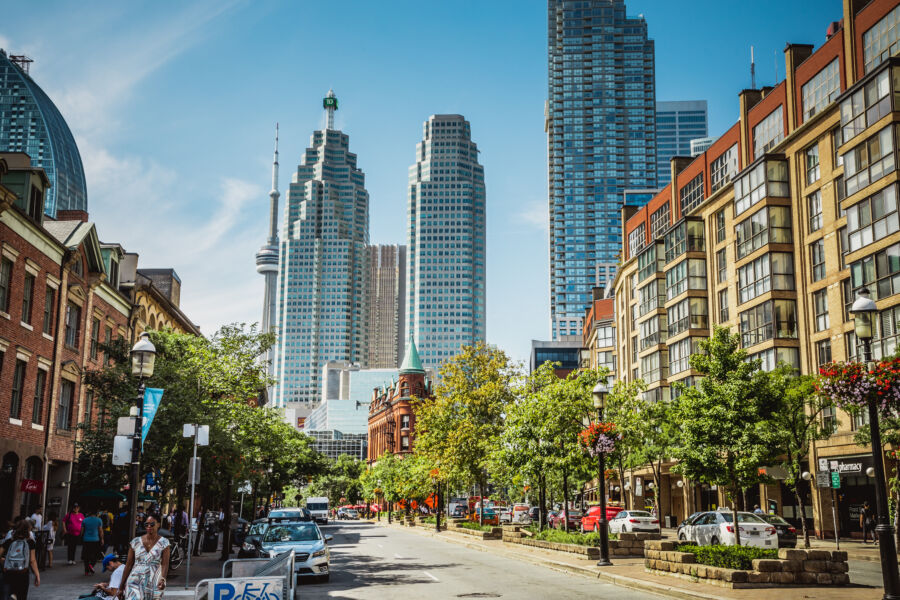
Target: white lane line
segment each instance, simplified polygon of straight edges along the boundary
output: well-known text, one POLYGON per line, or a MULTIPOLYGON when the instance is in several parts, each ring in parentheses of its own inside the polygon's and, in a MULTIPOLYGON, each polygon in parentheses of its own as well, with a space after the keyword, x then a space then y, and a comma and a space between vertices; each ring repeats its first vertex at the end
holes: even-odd
POLYGON ((403 559, 404 557, 396 553, 394 555, 395 558, 399 559, 403 559))
POLYGON ((426 571, 423 571, 424 574, 433 580, 437 582, 439 582, 439 579, 430 573, 426 571))
POLYGON ((379 548, 383 548, 382 549, 385 547, 381 544, 377 544, 379 548))

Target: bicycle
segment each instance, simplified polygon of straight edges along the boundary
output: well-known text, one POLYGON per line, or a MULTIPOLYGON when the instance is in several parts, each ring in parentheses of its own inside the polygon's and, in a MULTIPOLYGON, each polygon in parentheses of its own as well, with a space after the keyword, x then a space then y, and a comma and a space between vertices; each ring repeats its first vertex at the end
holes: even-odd
POLYGON ((170 555, 169 568, 173 571, 178 569, 184 561, 187 555, 188 538, 185 534, 180 536, 173 536, 173 542, 170 546, 170 555))

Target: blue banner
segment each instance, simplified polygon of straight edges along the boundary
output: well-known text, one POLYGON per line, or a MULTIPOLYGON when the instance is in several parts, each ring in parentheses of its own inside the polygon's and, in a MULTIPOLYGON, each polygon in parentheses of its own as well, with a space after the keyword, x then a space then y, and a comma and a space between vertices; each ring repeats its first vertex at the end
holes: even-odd
POLYGON ((155 416, 159 406, 164 390, 155 388, 145 388, 142 416, 142 428, 141 449, 143 452, 143 445, 155 416))

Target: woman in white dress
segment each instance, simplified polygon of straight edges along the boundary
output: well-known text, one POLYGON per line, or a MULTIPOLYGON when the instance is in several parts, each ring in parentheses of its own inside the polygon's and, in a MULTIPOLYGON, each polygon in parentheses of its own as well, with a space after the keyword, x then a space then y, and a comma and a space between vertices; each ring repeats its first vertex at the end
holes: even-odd
POLYGON ((153 600, 155 592, 164 592, 166 585, 166 576, 168 571, 170 550, 168 540, 158 534, 159 524, 155 516, 148 515, 144 524, 146 528, 145 535, 137 537, 131 541, 123 578, 126 582, 123 589, 119 591, 120 596, 124 594, 125 600, 153 600))

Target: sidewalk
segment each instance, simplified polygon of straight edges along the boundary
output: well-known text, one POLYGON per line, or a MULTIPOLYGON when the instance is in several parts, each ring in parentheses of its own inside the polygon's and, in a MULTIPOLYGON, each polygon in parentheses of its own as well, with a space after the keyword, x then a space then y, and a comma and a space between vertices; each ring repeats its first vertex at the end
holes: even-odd
MULTIPOLYGON (((664 596, 686 600, 756 600, 762 596, 777 593, 780 600, 815 598, 819 600, 875 600, 881 598, 883 593, 881 588, 853 585, 841 587, 813 587, 791 586, 751 589, 728 589, 705 583, 696 583, 678 578, 652 574, 645 572, 643 559, 615 559, 611 567, 598 568, 593 561, 562 553, 502 542, 498 540, 477 540, 473 537, 446 531, 439 533, 419 527, 405 527, 395 523, 391 526, 428 536, 437 537, 448 542, 460 544, 472 549, 496 554, 569 573, 600 578, 620 586, 659 594, 664 596)), ((387 526, 386 521, 380 521, 380 525, 387 526)))

